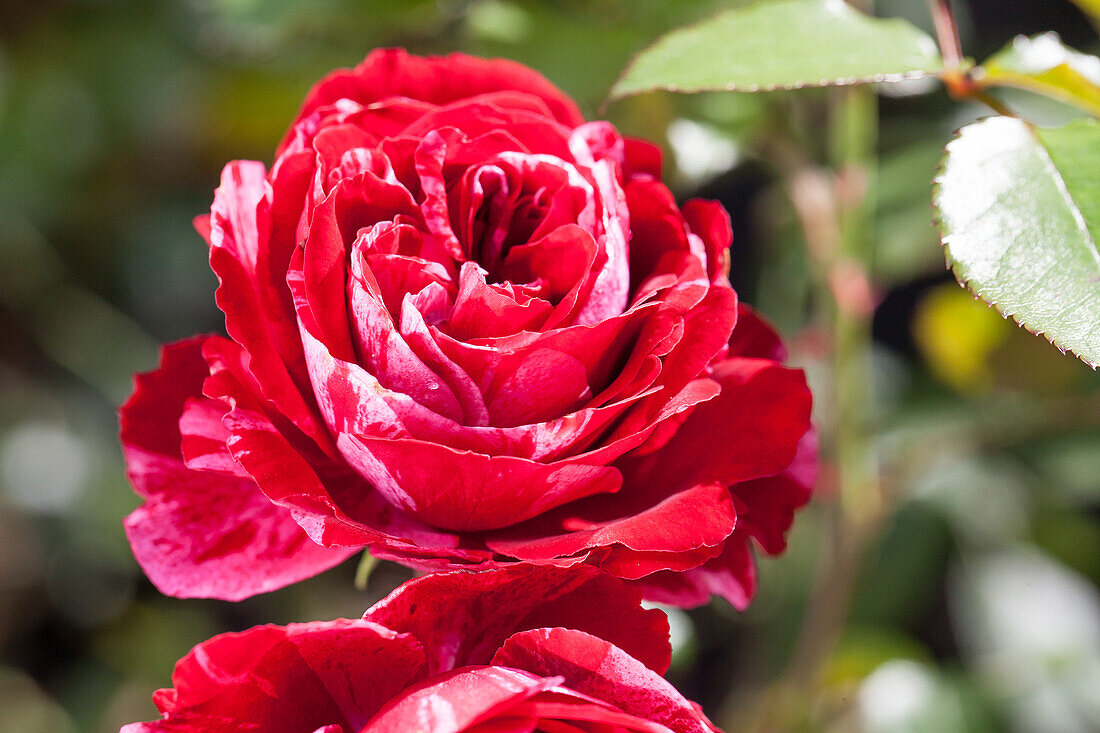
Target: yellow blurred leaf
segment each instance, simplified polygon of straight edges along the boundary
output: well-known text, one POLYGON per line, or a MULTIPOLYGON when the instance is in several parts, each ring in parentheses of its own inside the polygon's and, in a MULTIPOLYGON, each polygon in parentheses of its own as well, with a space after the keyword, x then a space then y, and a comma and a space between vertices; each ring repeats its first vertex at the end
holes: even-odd
POLYGON ((1071 0, 1094 20, 1100 20, 1100 0, 1071 0))
POLYGON ((1013 330, 1013 326, 991 308, 981 303, 969 293, 959 289, 952 284, 945 284, 930 291, 919 304, 914 320, 913 331, 915 341, 930 369, 941 381, 960 391, 989 388, 993 383, 994 377, 990 362, 991 355, 1013 330))
MULTIPOLYGON (((1019 36, 1003 49, 986 60, 975 72, 976 81, 982 86, 1003 86, 1020 88, 1045 95, 1080 108, 1100 118, 1100 58, 1079 52, 1064 45, 1057 34, 1052 32, 1031 37, 1019 36)), ((1097 7, 1100 7, 1100 0, 1095 0, 1097 7)))

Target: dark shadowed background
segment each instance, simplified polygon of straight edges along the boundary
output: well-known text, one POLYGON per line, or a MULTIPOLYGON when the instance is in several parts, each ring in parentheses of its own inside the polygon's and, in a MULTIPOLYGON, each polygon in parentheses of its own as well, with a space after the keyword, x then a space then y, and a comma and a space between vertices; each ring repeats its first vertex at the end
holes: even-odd
MULTIPOLYGON (((0 619, 0 731, 116 731, 121 723, 156 717, 149 694, 169 682, 172 664, 194 644, 216 633, 260 623, 356 616, 408 574, 396 565, 380 566, 365 593, 353 590, 354 561, 300 585, 238 604, 162 598, 141 575, 119 522, 138 503, 123 475, 114 410, 129 393, 131 373, 153 368, 158 343, 222 327, 204 247, 190 220, 208 208, 224 161, 269 157, 309 84, 332 67, 353 65, 377 45, 401 45, 417 52, 465 51, 511 57, 539 69, 576 98, 592 117, 629 56, 664 31, 738 2, 683 1, 361 0, 85 0, 0 2, 0 619)), ((957 105, 931 82, 882 97, 882 149, 877 190, 876 265, 882 300, 875 317, 875 418, 890 505, 877 508, 880 530, 859 561, 849 620, 831 654, 793 705, 806 706, 815 731, 1020 731, 1048 733, 1100 731, 1100 380, 1095 373, 977 303, 946 274, 928 208, 930 182, 944 142, 982 109, 957 105)), ((812 115, 825 92, 806 91, 763 98, 737 95, 645 96, 612 105, 603 113, 626 132, 659 141, 667 150, 667 177, 679 195, 721 198, 734 217, 733 284, 782 328, 793 344, 794 360, 823 380, 821 325, 813 312, 807 268, 790 209, 756 143, 779 113, 793 113, 811 151, 821 147, 812 115)), ((762 592, 747 614, 721 603, 673 617, 678 655, 670 678, 731 732, 782 674, 800 629, 823 542, 819 504, 799 516, 787 556, 762 563, 762 592)), ((1018 34, 1057 30, 1069 45, 1096 53, 1097 32, 1068 0, 974 0, 957 4, 966 53, 982 59, 1018 34)), ((930 27, 922 1, 879 0, 878 11, 930 27)), ((1068 110, 1051 107, 1039 112, 1059 120, 1068 110)), ((820 501, 830 501, 827 470, 820 501)))

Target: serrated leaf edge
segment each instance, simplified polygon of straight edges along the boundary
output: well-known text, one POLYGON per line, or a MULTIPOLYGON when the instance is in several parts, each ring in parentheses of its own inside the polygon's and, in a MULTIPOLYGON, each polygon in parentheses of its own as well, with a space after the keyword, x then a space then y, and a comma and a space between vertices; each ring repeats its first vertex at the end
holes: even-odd
MULTIPOLYGON (((699 27, 725 15, 741 12, 751 7, 764 4, 769 0, 758 0, 742 7, 722 10, 698 21, 672 30, 656 39, 648 45, 631 55, 630 59, 612 86, 605 104, 627 98, 661 91, 690 94, 722 91, 731 92, 753 93, 783 91, 792 91, 808 88, 826 88, 881 83, 896 83, 942 76, 945 69, 925 70, 856 76, 782 84, 748 84, 707 85, 682 89, 676 84, 663 85, 659 84, 624 92, 617 90, 635 67, 640 57, 670 38, 693 31, 699 27)), ((882 24, 897 27, 908 24, 902 18, 874 18, 882 24)))
MULTIPOLYGON (((950 141, 943 148, 943 154, 932 181, 932 219, 945 254, 946 268, 951 271, 959 285, 1002 316, 1013 321, 1020 327, 1032 334, 1045 339, 1063 354, 1070 353, 1095 371, 1100 367, 1100 361, 1095 361, 1058 341, 1056 337, 1043 330, 994 302, 983 293, 981 287, 975 285, 960 271, 961 263, 951 255, 950 247, 944 239, 948 234, 941 216, 938 201, 941 191, 941 186, 951 145, 960 139, 964 129, 999 116, 990 114, 956 129, 950 141)), ((1080 214, 1074 201, 1069 196, 1079 227, 1081 223, 1080 214)), ((1059 189, 1068 196, 1061 174, 1057 174, 1059 189)), ((1049 164, 1057 171, 1045 148, 1040 144, 1049 164)), ((1033 128, 1025 122, 1033 133, 1033 128)))

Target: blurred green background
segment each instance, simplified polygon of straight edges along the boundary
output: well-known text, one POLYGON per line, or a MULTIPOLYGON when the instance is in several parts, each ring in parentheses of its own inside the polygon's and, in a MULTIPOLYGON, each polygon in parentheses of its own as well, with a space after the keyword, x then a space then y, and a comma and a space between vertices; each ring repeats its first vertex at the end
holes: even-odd
MULTIPOLYGON (((126 482, 116 436, 116 408, 129 392, 131 373, 154 367, 158 342, 221 328, 205 246, 189 222, 208 207, 225 160, 269 157, 309 84, 332 67, 353 65, 377 45, 402 45, 418 52, 464 51, 515 58, 542 71, 596 116, 609 87, 632 53, 660 34, 736 2, 654 0, 532 1, 165 0, 5 1, 0 6, 0 470, 0 731, 115 731, 122 723, 156 717, 149 694, 169 682, 172 664, 194 644, 216 633, 259 623, 355 616, 408 574, 396 565, 382 565, 365 593, 353 589, 354 562, 292 588, 237 604, 164 599, 143 578, 130 553, 119 521, 138 503, 126 482)), ((1100 728, 1100 377, 975 301, 946 275, 929 213, 929 181, 950 132, 984 111, 952 102, 935 83, 916 83, 881 98, 882 150, 877 187, 874 419, 885 484, 872 538, 854 562, 855 592, 803 617, 821 558, 833 548, 823 518, 833 500, 827 468, 815 504, 799 517, 787 556, 762 563, 762 592, 748 613, 738 614, 721 602, 673 618, 678 653, 671 679, 731 732, 747 727, 762 706, 789 705, 801 731, 1009 731, 1087 733, 1100 728), (800 634, 814 633, 814 613, 851 612, 823 665, 807 674, 788 665, 800 634), (782 680, 810 680, 791 697, 782 680)), ((601 112, 626 132, 659 141, 668 153, 667 175, 679 197, 701 194, 722 200, 734 216, 733 280, 741 295, 778 322, 819 388, 828 381, 820 318, 814 312, 808 269, 792 212, 759 145, 779 119, 788 120, 812 153, 821 148, 819 117, 825 91, 767 96, 655 94, 618 103, 601 112)), ((957 4, 966 52, 981 59, 1019 34, 1056 29, 1071 46, 1096 53, 1097 33, 1068 0, 975 0, 957 4)), ((879 0, 878 11, 930 27, 923 1, 879 0)), ((1021 96, 1010 101, 1054 120, 1069 112, 1021 96)))

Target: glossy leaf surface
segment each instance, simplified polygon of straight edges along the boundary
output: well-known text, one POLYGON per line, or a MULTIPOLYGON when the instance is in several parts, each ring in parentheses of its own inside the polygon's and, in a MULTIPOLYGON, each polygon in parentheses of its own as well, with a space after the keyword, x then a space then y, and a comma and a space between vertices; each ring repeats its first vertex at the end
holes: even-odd
POLYGON ((613 99, 656 90, 683 92, 718 91, 757 91, 878 82, 890 82, 936 74, 943 68, 934 40, 915 27, 900 19, 875 19, 858 12, 842 0, 770 0, 723 12, 698 24, 673 31, 637 55, 612 90, 613 99))
POLYGON ((1100 213, 1100 124, 1086 119, 1056 129, 1036 129, 1015 118, 995 117, 965 127, 950 145, 934 193, 934 203, 947 259, 957 278, 971 291, 1036 334, 1042 334, 1060 349, 1071 351, 1095 368, 1100 362, 1100 254, 1097 249, 1100 213))

